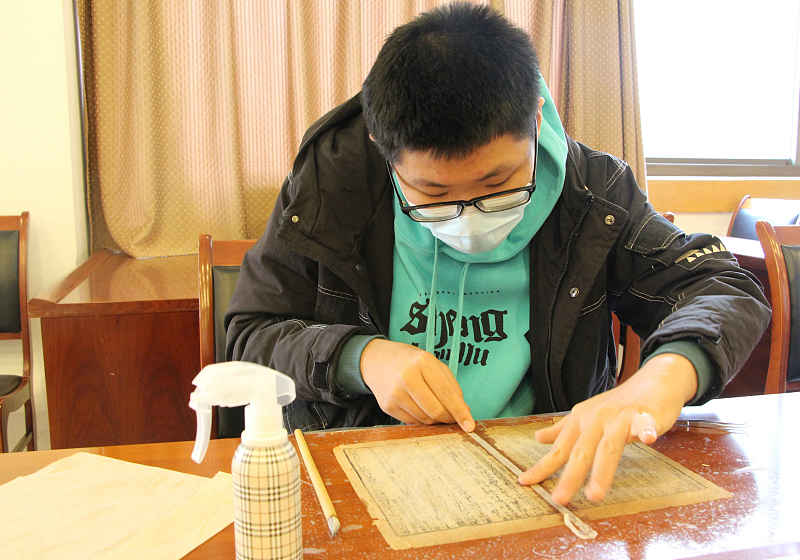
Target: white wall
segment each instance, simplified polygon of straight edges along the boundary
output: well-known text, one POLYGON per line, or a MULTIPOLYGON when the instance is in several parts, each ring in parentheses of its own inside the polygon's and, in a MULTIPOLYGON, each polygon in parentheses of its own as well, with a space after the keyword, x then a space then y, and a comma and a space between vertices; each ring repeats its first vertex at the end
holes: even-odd
MULTIPOLYGON (((0 214, 7 215, 29 211, 29 298, 43 295, 87 257, 87 228, 84 195, 76 53, 71 0, 51 1, 3 1, 0 22, 0 65, 3 74, 0 94, 0 214)), ((33 361, 34 402, 40 448, 50 448, 42 354, 40 321, 34 318, 31 322, 33 361)), ((0 372, 21 374, 21 347, 18 341, 0 341, 0 372)), ((15 442, 23 434, 24 416, 20 410, 12 416, 10 440, 15 442)))

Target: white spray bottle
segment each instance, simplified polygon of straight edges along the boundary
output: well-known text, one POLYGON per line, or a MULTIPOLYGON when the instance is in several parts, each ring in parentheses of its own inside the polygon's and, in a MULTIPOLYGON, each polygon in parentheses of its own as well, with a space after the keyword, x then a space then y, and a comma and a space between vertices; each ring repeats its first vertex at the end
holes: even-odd
POLYGON ((231 468, 234 494, 235 551, 237 559, 303 558, 302 538, 300 474, 298 459, 294 448, 289 441, 282 420, 282 407, 295 400, 294 380, 281 373, 258 364, 243 362, 224 362, 205 366, 192 381, 197 388, 191 393, 189 404, 197 413, 197 433, 192 459, 199 464, 205 456, 210 438, 212 406, 245 406, 245 427, 241 442, 234 455, 231 468))

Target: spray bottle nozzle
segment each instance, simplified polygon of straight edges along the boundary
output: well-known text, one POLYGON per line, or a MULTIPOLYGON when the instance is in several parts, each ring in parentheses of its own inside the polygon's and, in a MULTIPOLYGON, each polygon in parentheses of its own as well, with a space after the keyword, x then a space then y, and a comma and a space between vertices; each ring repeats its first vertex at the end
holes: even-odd
POLYGON ((247 405, 245 409, 245 430, 242 435, 243 443, 257 445, 287 436, 282 421, 281 408, 295 399, 295 389, 293 380, 282 373, 258 364, 246 362, 222 362, 204 367, 191 382, 197 387, 190 395, 189 406, 197 412, 197 432, 192 458, 196 462, 202 462, 210 439, 212 406, 238 406, 247 405))

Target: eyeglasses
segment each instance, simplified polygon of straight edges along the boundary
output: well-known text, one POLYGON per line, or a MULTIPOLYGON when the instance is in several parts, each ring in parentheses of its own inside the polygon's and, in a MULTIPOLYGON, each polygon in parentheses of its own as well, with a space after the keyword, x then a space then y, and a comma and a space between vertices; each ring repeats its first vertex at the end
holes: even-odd
POLYGON ((391 164, 387 161, 387 166, 392 184, 399 201, 401 211, 414 221, 421 222, 438 222, 450 220, 459 217, 467 206, 473 206, 483 213, 499 212, 526 204, 530 199, 535 189, 535 177, 538 148, 538 138, 534 135, 534 162, 531 182, 523 186, 466 200, 460 200, 411 206, 405 205, 395 178, 391 164))

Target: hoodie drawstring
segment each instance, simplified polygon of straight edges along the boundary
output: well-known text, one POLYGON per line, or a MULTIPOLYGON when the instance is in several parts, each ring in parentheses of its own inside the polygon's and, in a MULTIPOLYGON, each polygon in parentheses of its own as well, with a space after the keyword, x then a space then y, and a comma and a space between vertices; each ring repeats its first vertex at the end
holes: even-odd
POLYGON ((436 309, 436 281, 438 265, 438 238, 434 238, 434 257, 432 271, 432 276, 429 301, 428 310, 428 319, 426 329, 426 346, 425 348, 427 352, 433 353, 435 342, 434 343, 437 314, 436 309))
MULTIPOLYGON (((463 300, 467 274, 470 263, 466 262, 462 267, 459 280, 457 313, 453 327, 453 333, 448 366, 456 379, 459 367, 459 354, 461 339, 461 322, 463 314, 463 300)), ((436 292, 436 281, 438 270, 438 252, 439 242, 438 238, 434 238, 434 255, 428 312, 428 319, 426 329, 426 340, 425 347, 426 351, 433 353, 435 346, 435 339, 437 319, 436 292)), ((444 320, 442 328, 448 328, 444 320)))
POLYGON ((470 263, 466 262, 463 267, 460 273, 457 312, 453 329, 453 338, 451 347, 450 358, 448 362, 448 366, 456 379, 458 374, 460 354, 461 333, 462 331, 461 324, 463 312, 463 299, 467 273, 470 263))

